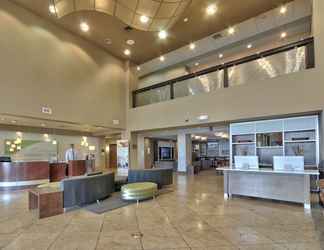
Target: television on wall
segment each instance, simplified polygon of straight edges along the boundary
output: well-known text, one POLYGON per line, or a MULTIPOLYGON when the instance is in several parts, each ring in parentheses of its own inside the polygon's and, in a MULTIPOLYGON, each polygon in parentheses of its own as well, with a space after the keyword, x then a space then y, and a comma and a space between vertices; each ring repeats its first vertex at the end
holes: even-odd
POLYGON ((160 160, 173 160, 174 156, 173 158, 173 147, 159 147, 159 150, 160 160))

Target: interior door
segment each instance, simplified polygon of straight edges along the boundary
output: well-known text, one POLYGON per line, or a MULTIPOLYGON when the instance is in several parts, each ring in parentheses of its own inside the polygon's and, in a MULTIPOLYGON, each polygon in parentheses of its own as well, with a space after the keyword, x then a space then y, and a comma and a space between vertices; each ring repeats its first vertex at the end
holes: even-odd
POLYGON ((109 147, 109 168, 117 168, 117 145, 115 144, 110 144, 109 147))

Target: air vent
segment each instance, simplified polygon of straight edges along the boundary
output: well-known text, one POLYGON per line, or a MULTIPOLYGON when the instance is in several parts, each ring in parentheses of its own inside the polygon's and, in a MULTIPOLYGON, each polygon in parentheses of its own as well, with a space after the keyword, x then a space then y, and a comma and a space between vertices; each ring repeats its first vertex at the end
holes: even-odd
POLYGON ((215 40, 217 40, 223 37, 224 36, 220 33, 216 33, 218 34, 215 34, 211 37, 215 40))

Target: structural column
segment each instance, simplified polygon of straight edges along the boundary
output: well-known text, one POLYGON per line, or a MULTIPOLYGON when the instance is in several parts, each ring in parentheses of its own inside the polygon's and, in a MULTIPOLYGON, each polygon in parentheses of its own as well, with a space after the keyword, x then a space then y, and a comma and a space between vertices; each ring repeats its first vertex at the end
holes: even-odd
POLYGON ((180 133, 177 135, 178 155, 178 169, 177 167, 178 172, 187 172, 188 166, 190 166, 192 163, 192 145, 191 136, 190 134, 180 133))

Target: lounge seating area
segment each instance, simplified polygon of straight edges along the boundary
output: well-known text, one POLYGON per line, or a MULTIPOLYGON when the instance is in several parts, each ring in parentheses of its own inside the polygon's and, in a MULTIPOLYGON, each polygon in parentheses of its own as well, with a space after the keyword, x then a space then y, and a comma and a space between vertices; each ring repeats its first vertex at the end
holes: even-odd
MULTIPOLYGON (((30 206, 30 209, 39 209, 40 218, 48 217, 57 214, 57 211, 63 211, 63 209, 69 209, 83 206, 98 202, 107 198, 120 188, 121 188, 121 198, 127 200, 134 200, 138 201, 145 199, 156 197, 158 188, 160 189, 164 186, 173 184, 173 169, 162 168, 160 169, 147 169, 129 170, 128 178, 121 182, 119 181, 115 181, 115 173, 111 172, 101 173, 101 172, 71 177, 64 179, 59 182, 54 182, 40 185, 30 191, 31 194, 37 193, 48 194, 47 201, 57 204, 62 207, 62 210, 48 211, 41 211, 42 207, 38 205, 35 196, 30 195, 30 203, 34 203, 37 205, 30 206), (60 196, 50 196, 54 191, 62 194, 60 196), (62 201, 58 200, 62 198, 62 201)), ((48 209, 46 206, 42 209, 48 209)))

